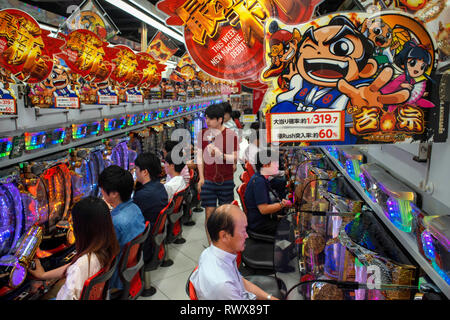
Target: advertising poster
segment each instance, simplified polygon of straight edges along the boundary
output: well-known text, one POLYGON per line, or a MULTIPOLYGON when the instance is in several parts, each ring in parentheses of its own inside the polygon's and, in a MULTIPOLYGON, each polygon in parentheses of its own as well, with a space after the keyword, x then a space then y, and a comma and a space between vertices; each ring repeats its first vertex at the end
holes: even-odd
POLYGON ((154 58, 163 63, 171 58, 178 50, 177 45, 169 38, 162 33, 158 31, 150 42, 147 48, 147 53, 150 53, 154 58))
POLYGON ((267 104, 265 111, 268 129, 268 141, 273 142, 299 144, 306 141, 312 145, 345 144, 391 143, 428 141, 441 142, 446 141, 447 131, 440 128, 448 114, 449 106, 439 103, 439 76, 435 75, 438 57, 434 39, 414 16, 398 11, 385 11, 374 14, 359 12, 331 14, 301 25, 284 25, 275 19, 266 25, 265 67, 260 79, 271 85, 265 96, 267 104), (376 39, 381 29, 386 33, 386 40, 382 43, 376 39))
POLYGON ((277 17, 286 23, 300 23, 310 19, 315 8, 322 0, 293 0, 289 1, 277 0, 255 0, 251 1, 231 0, 203 1, 199 0, 164 0, 157 3, 157 8, 170 16, 166 21, 167 24, 184 26, 185 41, 188 52, 196 64, 204 71, 210 75, 219 79, 255 81, 264 65, 263 53, 264 25, 267 19, 271 17, 277 17))
POLYGON ((41 30, 35 19, 23 11, 15 9, 5 9, 0 11, 0 66, 10 72, 14 78, 21 82, 31 84, 40 82, 46 79, 52 71, 53 65, 53 55, 59 52, 60 48, 65 42, 62 40, 48 37, 49 32, 45 30, 41 30))
POLYGON ((136 87, 141 82, 143 75, 143 69, 144 61, 142 60, 138 61, 137 57, 133 50, 126 46, 122 45, 115 45, 113 48, 118 50, 115 57, 112 61, 115 65, 115 68, 109 77, 119 86, 119 101, 134 103, 143 103, 143 97, 141 92, 136 87))

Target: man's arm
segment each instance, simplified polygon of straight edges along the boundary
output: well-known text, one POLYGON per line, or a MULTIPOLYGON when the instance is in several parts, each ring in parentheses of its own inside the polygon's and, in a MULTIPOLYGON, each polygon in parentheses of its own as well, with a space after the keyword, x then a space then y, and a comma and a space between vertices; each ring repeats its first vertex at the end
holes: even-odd
POLYGON ((271 294, 269 298, 269 294, 259 287, 242 277, 245 289, 249 292, 250 292, 256 295, 257 300, 280 300, 272 295, 271 294))

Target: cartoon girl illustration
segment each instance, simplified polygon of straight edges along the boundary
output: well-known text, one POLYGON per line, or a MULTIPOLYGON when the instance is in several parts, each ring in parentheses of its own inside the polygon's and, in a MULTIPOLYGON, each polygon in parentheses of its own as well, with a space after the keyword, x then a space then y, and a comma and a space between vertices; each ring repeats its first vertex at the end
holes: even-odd
MULTIPOLYGON (((431 56, 427 49, 422 45, 418 44, 413 40, 411 40, 406 42, 403 48, 396 56, 394 60, 395 64, 405 71, 399 76, 382 88, 381 91, 384 94, 392 93, 404 88, 410 91, 410 98, 403 104, 408 104, 421 107, 422 108, 431 108, 435 106, 433 103, 423 98, 426 94, 426 80, 432 80, 425 72, 431 64, 431 56)), ((395 105, 388 105, 388 111, 391 112, 395 110, 397 106, 395 105)))

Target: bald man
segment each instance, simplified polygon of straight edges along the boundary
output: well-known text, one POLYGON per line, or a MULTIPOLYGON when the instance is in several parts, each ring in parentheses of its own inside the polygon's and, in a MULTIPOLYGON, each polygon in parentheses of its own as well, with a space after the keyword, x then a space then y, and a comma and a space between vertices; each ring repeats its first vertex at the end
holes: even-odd
POLYGON ((246 215, 238 206, 226 204, 215 209, 212 213, 207 222, 207 229, 212 241, 211 245, 203 251, 200 257, 198 268, 191 276, 190 279, 195 289, 198 300, 279 300, 242 277, 237 267, 236 261, 237 253, 243 251, 245 246, 245 241, 248 236, 246 231, 247 223, 246 215))

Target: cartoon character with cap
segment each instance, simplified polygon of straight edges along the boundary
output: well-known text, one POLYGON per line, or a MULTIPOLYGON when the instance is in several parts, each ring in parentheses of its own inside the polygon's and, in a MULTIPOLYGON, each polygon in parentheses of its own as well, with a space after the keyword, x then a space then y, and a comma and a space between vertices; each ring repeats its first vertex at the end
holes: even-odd
POLYGON ((382 108, 384 104, 396 104, 404 102, 409 98, 409 91, 404 89, 388 94, 381 93, 380 89, 392 78, 393 70, 390 66, 382 69, 375 79, 372 78, 378 70, 378 62, 373 58, 374 44, 361 33, 347 17, 339 15, 332 18, 328 25, 317 28, 311 26, 303 35, 296 58, 296 65, 297 73, 292 76, 289 85, 289 90, 279 94, 276 98, 276 104, 271 108, 270 113, 303 112, 329 110, 345 110, 350 104, 354 112, 365 106, 376 106, 382 108))
POLYGON ((263 74, 263 78, 278 77, 279 88, 287 89, 287 84, 290 79, 289 74, 292 74, 296 68, 295 64, 295 60, 298 49, 298 46, 301 40, 301 35, 298 29, 294 29, 292 33, 286 30, 279 29, 278 25, 275 20, 269 25, 269 30, 272 34, 269 41, 270 49, 269 55, 271 59, 271 65, 263 74))

